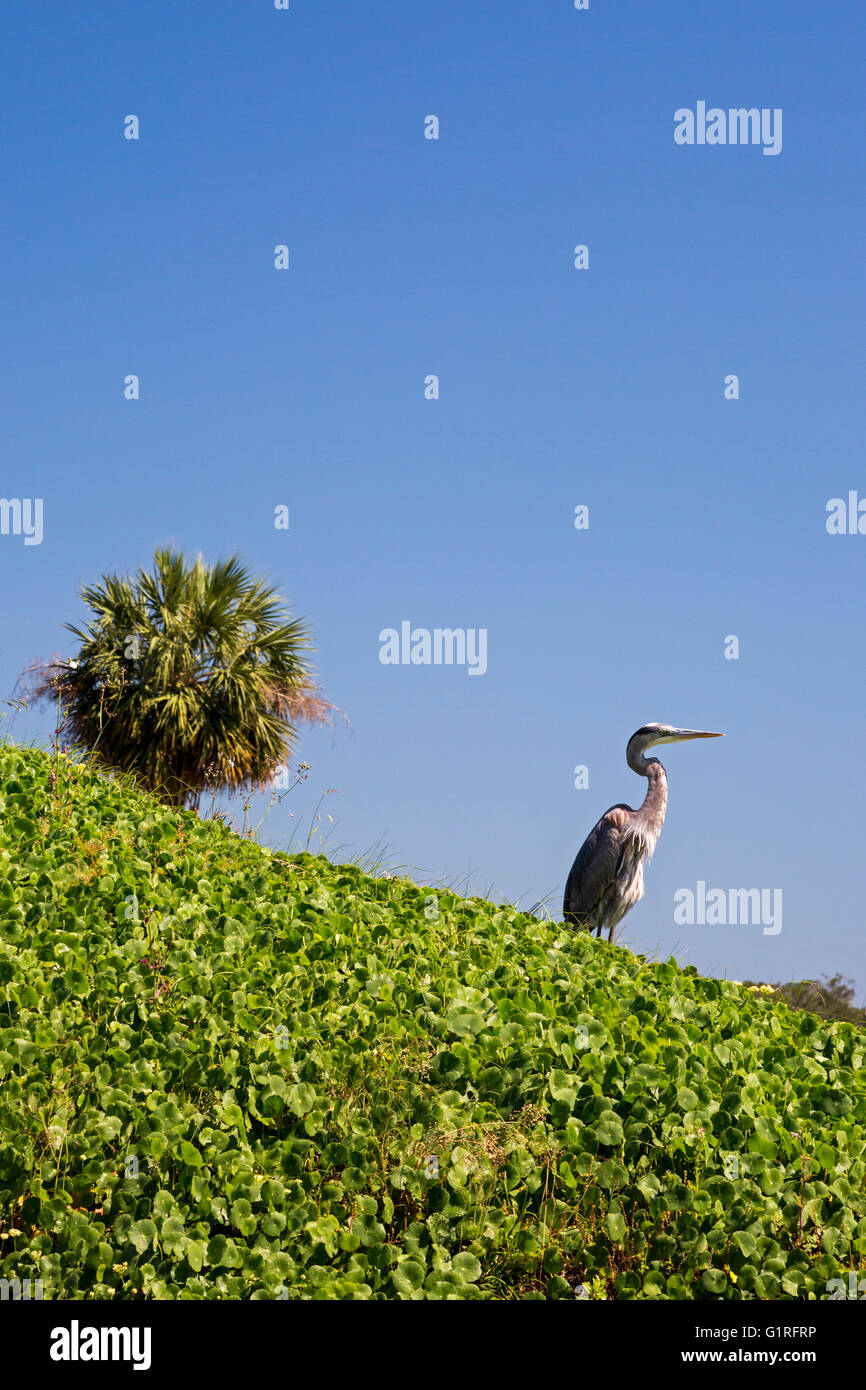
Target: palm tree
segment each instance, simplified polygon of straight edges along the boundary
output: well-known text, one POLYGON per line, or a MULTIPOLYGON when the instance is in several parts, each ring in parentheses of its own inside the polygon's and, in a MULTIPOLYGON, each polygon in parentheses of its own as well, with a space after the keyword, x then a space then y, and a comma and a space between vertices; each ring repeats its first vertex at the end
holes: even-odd
POLYGON ((143 786, 174 806, 197 806, 204 787, 238 790, 262 786, 289 757, 297 736, 297 722, 330 723, 334 707, 321 697, 308 665, 309 633, 302 621, 291 618, 283 600, 270 586, 254 579, 235 557, 208 567, 200 556, 189 566, 180 552, 158 549, 152 574, 140 569, 132 578, 102 575, 102 583, 82 589, 82 597, 94 615, 84 629, 65 625, 81 643, 76 659, 38 664, 34 696, 58 700, 60 734, 71 743, 89 750, 103 767, 133 772, 143 786))

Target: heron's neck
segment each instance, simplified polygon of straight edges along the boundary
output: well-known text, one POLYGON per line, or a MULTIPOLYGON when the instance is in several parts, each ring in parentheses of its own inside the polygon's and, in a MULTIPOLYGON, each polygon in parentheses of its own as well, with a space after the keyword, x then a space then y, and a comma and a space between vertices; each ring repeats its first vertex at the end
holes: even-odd
POLYGON ((666 771, 657 758, 645 759, 642 754, 637 761, 629 763, 633 770, 648 779, 648 786, 645 798, 637 814, 640 818, 648 835, 657 838, 664 822, 668 797, 666 771))

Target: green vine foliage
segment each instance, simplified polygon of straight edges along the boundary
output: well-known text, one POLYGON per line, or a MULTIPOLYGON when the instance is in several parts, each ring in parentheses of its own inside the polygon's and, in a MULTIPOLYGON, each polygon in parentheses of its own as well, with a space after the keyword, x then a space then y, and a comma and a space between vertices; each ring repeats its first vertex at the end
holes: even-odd
POLYGON ((0 1279, 6 1292, 37 1285, 45 1299, 823 1299, 866 1284, 866 1036, 860 1028, 791 1009, 764 993, 642 957, 506 907, 302 855, 278 854, 61 756, 0 746, 0 1279))

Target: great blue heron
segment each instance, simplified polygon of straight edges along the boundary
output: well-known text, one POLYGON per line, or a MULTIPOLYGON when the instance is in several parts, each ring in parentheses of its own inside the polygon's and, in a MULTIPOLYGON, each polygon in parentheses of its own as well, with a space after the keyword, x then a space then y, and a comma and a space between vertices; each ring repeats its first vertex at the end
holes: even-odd
POLYGON ((637 811, 624 804, 617 804, 604 813, 585 840, 575 859, 566 884, 564 900, 564 917, 567 922, 596 932, 599 937, 604 926, 609 928, 608 940, 612 942, 616 925, 643 895, 643 863, 652 856, 663 825, 667 802, 667 779, 664 767, 657 758, 644 759, 644 749, 658 744, 724 736, 717 733, 677 728, 659 723, 649 723, 640 728, 629 740, 626 754, 628 766, 639 775, 648 778, 649 785, 642 805, 637 811))

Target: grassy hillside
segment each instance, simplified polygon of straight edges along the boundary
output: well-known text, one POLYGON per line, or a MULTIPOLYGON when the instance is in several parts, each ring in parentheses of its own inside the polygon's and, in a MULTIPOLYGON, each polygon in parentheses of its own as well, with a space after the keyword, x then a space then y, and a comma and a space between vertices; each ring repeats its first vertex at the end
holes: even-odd
POLYGON ((827 1281, 866 1267, 866 1035, 849 1024, 825 1021, 734 984, 707 979, 490 903, 334 866, 322 858, 273 854, 189 813, 177 813, 58 757, 2 745, 0 759, 0 1277, 42 1279, 45 1298, 501 1298, 605 1298, 747 1299, 827 1296, 827 1281))

